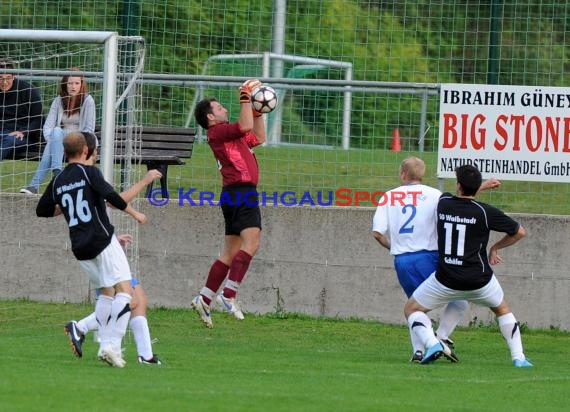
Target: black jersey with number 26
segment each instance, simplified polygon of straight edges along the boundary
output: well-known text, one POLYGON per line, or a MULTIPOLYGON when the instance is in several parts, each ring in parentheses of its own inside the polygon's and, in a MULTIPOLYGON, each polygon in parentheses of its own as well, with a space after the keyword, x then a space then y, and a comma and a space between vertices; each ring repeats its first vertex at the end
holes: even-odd
POLYGON ((118 195, 110 184, 106 181, 98 168, 71 162, 56 178, 51 181, 39 202, 36 211, 37 215, 46 217, 53 216, 56 204, 60 207, 68 224, 72 250, 77 260, 84 260, 93 259, 103 251, 110 243, 114 230, 107 214, 105 200, 108 199, 112 205, 122 210, 126 207, 126 203, 116 202, 118 195))
POLYGON ((513 235, 517 233, 520 224, 495 207, 470 199, 457 197, 445 192, 440 198, 437 210, 437 222, 439 261, 436 277, 438 281, 447 287, 456 290, 474 290, 485 286, 491 279, 493 272, 488 261, 487 247, 490 231, 495 231, 513 235))

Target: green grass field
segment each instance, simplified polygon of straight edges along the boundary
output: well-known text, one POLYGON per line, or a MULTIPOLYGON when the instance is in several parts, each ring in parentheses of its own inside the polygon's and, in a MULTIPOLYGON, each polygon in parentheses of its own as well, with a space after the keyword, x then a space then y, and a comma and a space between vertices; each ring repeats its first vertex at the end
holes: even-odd
MULTIPOLYGON (((317 191, 328 192, 343 188, 372 193, 376 191, 388 191, 399 184, 398 168, 401 161, 409 155, 415 155, 424 159, 427 167, 424 183, 438 188, 436 174, 437 152, 403 152, 395 153, 388 150, 346 150, 307 146, 293 146, 270 147, 257 147, 256 153, 260 166, 261 176, 259 190, 269 192, 295 191, 300 194, 308 190, 315 197, 317 191)), ((570 215, 570 205, 567 200, 570 194, 570 185, 563 183, 550 183, 515 181, 504 181, 502 187, 498 190, 481 194, 478 199, 492 204, 511 213, 529 213, 570 215)), ((221 180, 215 161, 207 144, 203 143, 195 143, 193 157, 183 166, 174 166, 169 168, 169 189, 172 197, 178 198, 178 188, 213 192, 218 196, 221 184, 221 180)), ((0 166, 0 192, 16 192, 30 180, 37 166, 37 162, 13 161, 1 161, 0 166)), ((453 179, 446 179, 444 190, 455 192, 453 179)), ((362 206, 374 207, 371 202, 363 202, 362 206)), ((120 180, 117 172, 116 183, 120 180)))
POLYGON ((460 363, 452 364, 444 359, 423 367, 409 362, 410 350, 407 328, 371 322, 312 318, 292 315, 246 316, 246 321, 239 322, 221 313, 214 313, 215 329, 209 330, 203 327, 194 313, 186 310, 151 309, 149 316, 152 337, 159 339, 154 348, 164 362, 162 366, 136 364, 134 341, 127 335, 125 357, 128 363, 124 369, 112 368, 96 360, 96 346, 89 336, 84 345, 84 358, 73 358, 63 331, 64 322, 89 314, 92 305, 42 303, 23 301, 0 301, 0 351, 3 363, 0 375, 0 404, 3 411, 50 411, 71 410, 94 411, 411 411, 567 411, 570 368, 568 357, 570 334, 557 331, 523 331, 526 355, 536 364, 532 369, 516 369, 511 365, 508 350, 498 330, 491 328, 459 329, 454 335, 460 363))

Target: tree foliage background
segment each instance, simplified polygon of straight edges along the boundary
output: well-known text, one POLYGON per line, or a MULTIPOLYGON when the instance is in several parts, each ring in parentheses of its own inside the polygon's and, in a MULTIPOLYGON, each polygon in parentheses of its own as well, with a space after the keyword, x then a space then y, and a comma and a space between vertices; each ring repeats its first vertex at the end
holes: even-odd
MULTIPOLYGON (((497 78, 499 84, 562 86, 568 85, 568 37, 570 5, 566 2, 534 0, 525 1, 473 0, 438 1, 310 0, 287 0, 285 52, 289 54, 352 62, 355 80, 419 83, 442 83, 446 82, 487 83, 492 4, 498 5, 500 41, 498 51, 497 78)), ((253 53, 272 51, 273 2, 265 0, 211 0, 206 2, 201 0, 65 0, 3 0, 0 12, 0 27, 19 29, 102 30, 143 36, 147 43, 146 73, 201 74, 208 58, 216 54, 253 53)), ((392 126, 398 124, 403 134, 413 135, 417 126, 418 99, 363 94, 354 96, 351 131, 351 141, 358 147, 384 147, 392 126)), ((288 96, 299 125, 304 128, 309 124, 324 136, 339 136, 342 100, 324 92, 312 92, 288 96)), ((185 109, 193 99, 194 89, 162 86, 151 91, 168 98, 148 100, 149 122, 183 124, 185 109)), ((338 71, 311 73, 307 77, 342 78, 338 71)), ((230 66, 215 74, 243 75, 230 66)), ((428 121, 436 123, 437 110, 432 109, 428 121)))

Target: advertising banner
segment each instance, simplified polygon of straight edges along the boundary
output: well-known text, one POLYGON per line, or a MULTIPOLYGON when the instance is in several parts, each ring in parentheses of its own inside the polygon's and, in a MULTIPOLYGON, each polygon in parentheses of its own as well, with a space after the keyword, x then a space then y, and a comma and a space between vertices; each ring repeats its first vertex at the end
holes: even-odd
POLYGON ((515 180, 553 182, 570 182, 570 88, 466 84, 442 84, 440 98, 439 140, 437 173, 440 178, 455 178, 454 169, 463 164, 472 164, 482 172, 484 178, 495 177, 502 180, 515 180))

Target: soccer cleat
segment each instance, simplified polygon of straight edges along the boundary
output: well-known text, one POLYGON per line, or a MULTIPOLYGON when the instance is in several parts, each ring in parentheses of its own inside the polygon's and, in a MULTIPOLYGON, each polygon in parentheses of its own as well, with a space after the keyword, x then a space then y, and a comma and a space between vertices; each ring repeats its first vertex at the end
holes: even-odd
POLYGON ((432 362, 439 358, 443 354, 444 350, 443 345, 439 342, 429 348, 428 348, 425 354, 420 363, 423 364, 427 364, 432 362))
POLYGON ((108 365, 120 368, 122 368, 126 365, 126 361, 122 357, 122 351, 115 351, 111 346, 107 346, 107 347, 100 349, 98 355, 99 360, 106 362, 108 365))
POLYGON ((527 359, 517 359, 513 360, 513 365, 518 368, 524 368, 533 367, 533 364, 527 359))
POLYGON ((442 339, 440 341, 443 347, 443 356, 453 363, 456 363, 460 361, 454 351, 454 343, 452 340, 448 339, 442 339))
POLYGON ((216 300, 220 306, 221 306, 228 312, 234 316, 237 320, 243 320, 244 316, 235 299, 236 298, 227 298, 222 294, 217 295, 216 300))
POLYGON ((153 356, 149 359, 145 359, 141 356, 138 356, 138 362, 142 364, 151 364, 160 365, 162 364, 161 360, 156 356, 158 355, 153 354, 153 356))
POLYGON ((34 195, 38 194, 38 189, 34 187, 30 186, 23 188, 18 192, 23 193, 29 195, 34 195))
POLYGON ((419 363, 422 361, 423 357, 423 353, 421 350, 417 350, 413 355, 411 359, 410 360, 411 363, 419 363))
POLYGON ((76 326, 76 321, 70 321, 65 325, 64 329, 69 338, 70 346, 74 355, 78 357, 82 357, 82 344, 85 338, 84 334, 79 331, 76 326))
POLYGON ((454 345, 455 345, 454 341, 449 338, 445 339, 439 339, 436 333, 436 338, 437 338, 442 342, 449 346, 452 349, 454 349, 454 345))
POLYGON ((212 328, 213 326, 211 316, 210 307, 204 301, 202 296, 198 295, 192 300, 191 305, 193 309, 197 311, 201 319, 207 328, 212 328))

